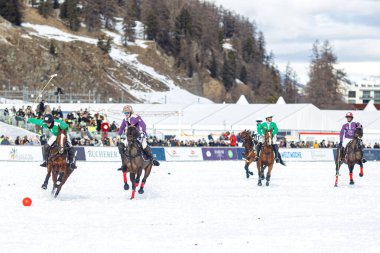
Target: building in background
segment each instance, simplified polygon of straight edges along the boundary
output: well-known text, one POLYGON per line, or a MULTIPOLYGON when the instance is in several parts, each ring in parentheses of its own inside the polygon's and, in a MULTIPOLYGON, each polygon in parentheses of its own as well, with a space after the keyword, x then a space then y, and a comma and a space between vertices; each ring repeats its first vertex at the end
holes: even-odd
POLYGON ((345 101, 349 104, 368 104, 372 99, 374 103, 374 104, 380 106, 380 78, 373 78, 369 79, 363 79, 363 80, 356 83, 350 84, 346 84, 345 86, 344 97, 345 101))

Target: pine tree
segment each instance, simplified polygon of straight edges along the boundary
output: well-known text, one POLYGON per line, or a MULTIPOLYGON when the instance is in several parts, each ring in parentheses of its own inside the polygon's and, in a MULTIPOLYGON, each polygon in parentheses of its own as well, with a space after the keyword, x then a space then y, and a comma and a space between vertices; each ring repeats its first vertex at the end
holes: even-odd
POLYGON ((109 29, 114 29, 116 20, 115 21, 116 9, 117 2, 116 4, 115 0, 109 0, 105 1, 101 1, 101 12, 103 15, 103 16, 105 23, 105 27, 109 29))
POLYGON ((45 18, 47 18, 52 12, 53 7, 51 1, 52 0, 40 0, 39 4, 38 9, 39 14, 45 18))
POLYGON ((15 25, 20 26, 22 22, 22 14, 20 0, 0 0, 0 16, 2 16, 2 17, 10 22, 15 25))
POLYGON ((247 82, 247 71, 245 66, 242 66, 240 72, 239 76, 239 80, 246 84, 247 82))
POLYGON ((212 53, 211 64, 210 68, 209 71, 210 69, 210 74, 212 78, 217 78, 218 74, 218 68, 216 58, 215 59, 215 55, 216 54, 212 53))
POLYGON ((80 25, 78 9, 77 4, 78 6, 78 0, 67 0, 67 18, 69 22, 69 28, 74 31, 78 31, 80 27, 80 25))
POLYGON ((182 8, 181 12, 180 13, 177 17, 176 19, 176 23, 175 27, 177 32, 182 36, 189 37, 187 38, 191 37, 192 33, 192 18, 189 12, 186 8, 182 8))
POLYGON ((317 40, 313 45, 311 63, 309 69, 309 79, 310 79, 305 88, 307 101, 322 109, 336 109, 341 108, 344 104, 339 84, 341 79, 345 78, 345 73, 341 70, 335 69, 334 65, 337 64, 337 58, 333 51, 329 41, 325 41, 322 46, 317 40))
POLYGON ((149 40, 153 40, 156 38, 158 31, 158 21, 156 16, 152 13, 148 15, 147 20, 145 26, 146 24, 146 31, 147 39, 149 40))
POLYGON ((101 35, 98 39, 97 46, 102 50, 104 54, 108 54, 110 52, 112 45, 111 47, 112 42, 112 38, 104 35, 101 35))
POLYGON ((60 18, 63 19, 67 19, 68 17, 67 8, 68 4, 67 0, 65 0, 60 6, 60 18))
POLYGON ((59 0, 54 0, 53 3, 53 9, 57 9, 60 8, 59 0))
POLYGON ((231 51, 230 51, 225 55, 224 60, 224 62, 221 75, 222 75, 222 77, 223 83, 227 91, 231 89, 235 81, 236 77, 236 58, 235 54, 231 51))
POLYGON ((126 45, 128 41, 133 42, 135 41, 135 32, 136 22, 134 21, 138 20, 139 16, 139 8, 137 0, 127 1, 126 12, 126 13, 123 20, 123 29, 124 33, 123 40, 123 44, 126 45))
POLYGON ((96 31, 100 30, 101 26, 101 17, 100 12, 101 14, 101 8, 100 4, 101 0, 86 0, 84 3, 83 9, 83 13, 86 26, 88 31, 93 32, 91 31, 96 31))
POLYGON ((297 77, 296 74, 292 68, 291 68, 289 62, 286 67, 285 74, 285 76, 283 80, 283 86, 282 84, 283 90, 283 92, 282 92, 284 100, 289 103, 296 103, 298 98, 298 90, 296 86, 296 82, 297 77))

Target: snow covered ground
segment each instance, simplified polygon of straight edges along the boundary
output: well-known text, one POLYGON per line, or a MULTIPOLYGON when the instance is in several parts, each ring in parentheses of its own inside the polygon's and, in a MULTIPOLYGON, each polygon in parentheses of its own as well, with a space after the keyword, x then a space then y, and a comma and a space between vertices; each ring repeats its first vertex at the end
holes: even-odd
POLYGON ((365 165, 365 177, 358 178, 358 167, 355 171, 355 186, 348 185, 348 173, 346 168, 341 171, 340 187, 334 188, 334 169, 332 163, 289 163, 287 167, 276 165, 273 171, 271 185, 258 188, 256 173, 253 178, 246 180, 242 162, 205 162, 173 163, 163 162, 160 167, 155 167, 147 182, 144 193, 131 202, 130 191, 124 191, 121 173, 114 170, 120 163, 98 163, 82 162, 64 187, 58 199, 53 199, 49 192, 51 181, 47 191, 40 189, 46 171, 35 163, 0 162, 0 252, 72 252, 227 252, 380 252, 380 191, 378 163, 370 162, 365 165), (21 200, 29 195, 33 201, 32 207, 24 207, 21 200))

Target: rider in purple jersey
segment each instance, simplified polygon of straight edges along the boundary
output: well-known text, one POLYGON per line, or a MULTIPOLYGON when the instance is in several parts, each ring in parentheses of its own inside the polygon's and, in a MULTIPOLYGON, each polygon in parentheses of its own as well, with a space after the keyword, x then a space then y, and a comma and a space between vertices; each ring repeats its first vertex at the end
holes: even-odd
MULTIPOLYGON (((122 122, 118 133, 119 135, 123 135, 127 127, 131 125, 135 126, 137 131, 138 131, 140 137, 138 139, 141 144, 144 153, 148 159, 152 161, 154 166, 158 166, 160 165, 158 161, 153 158, 152 150, 151 149, 147 143, 147 140, 146 125, 142 118, 139 115, 135 114, 131 105, 125 105, 123 108, 123 113, 125 117, 122 122)), ((120 142, 118 146, 120 155, 121 155, 122 161, 122 165, 121 170, 125 171, 126 169, 124 164, 123 163, 125 156, 124 152, 125 150, 127 140, 125 138, 125 142, 121 141, 120 142)))
MULTIPOLYGON (((343 147, 345 152, 345 149, 348 143, 354 138, 356 129, 358 128, 362 128, 363 129, 362 125, 358 122, 353 122, 353 114, 350 112, 349 111, 346 115, 347 123, 343 124, 343 125, 340 132, 340 141, 339 146, 340 148, 343 147)), ((361 141, 359 147, 362 154, 362 162, 365 163, 366 161, 363 156, 362 143, 361 141)))

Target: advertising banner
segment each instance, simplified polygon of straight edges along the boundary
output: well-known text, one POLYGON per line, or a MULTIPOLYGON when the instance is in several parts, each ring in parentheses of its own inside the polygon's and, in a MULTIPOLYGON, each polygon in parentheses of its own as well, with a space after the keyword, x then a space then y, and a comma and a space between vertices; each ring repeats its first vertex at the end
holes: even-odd
MULTIPOLYGON (((366 160, 369 161, 380 161, 380 149, 364 149, 363 152, 363 154, 366 160)), ((336 157, 337 153, 337 149, 334 149, 334 158, 336 157)))
POLYGON ((221 148, 215 147, 217 148, 202 148, 202 153, 204 161, 205 160, 237 160, 238 156, 237 155, 237 149, 235 148, 227 148, 229 147, 224 148, 220 147, 221 148))
POLYGON ((167 147, 169 148, 165 148, 165 157, 167 161, 199 161, 203 160, 202 152, 201 148, 195 147, 194 148, 190 147, 167 147))
POLYGON ((331 149, 279 149, 279 153, 280 153, 283 160, 286 161, 333 161, 334 159, 333 150, 331 149))
POLYGON ((165 152, 164 148, 156 148, 152 147, 152 152, 155 159, 160 161, 164 161, 166 160, 165 156, 165 152))
POLYGON ((84 147, 75 147, 73 148, 77 151, 76 158, 79 161, 86 161, 86 156, 84 147))
POLYGON ((42 151, 41 146, 23 146, 17 145, 13 146, 7 145, 1 145, 0 148, 0 160, 3 161, 26 161, 31 162, 38 161, 42 161, 42 151))
POLYGON ((237 148, 237 155, 238 159, 237 157, 238 160, 242 160, 242 153, 245 152, 245 148, 237 148))
POLYGON ((121 161, 121 158, 117 147, 84 147, 85 151, 86 159, 86 161, 121 161))

